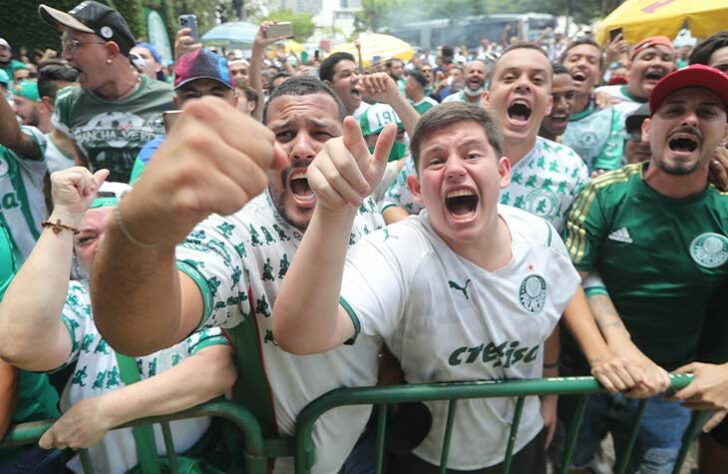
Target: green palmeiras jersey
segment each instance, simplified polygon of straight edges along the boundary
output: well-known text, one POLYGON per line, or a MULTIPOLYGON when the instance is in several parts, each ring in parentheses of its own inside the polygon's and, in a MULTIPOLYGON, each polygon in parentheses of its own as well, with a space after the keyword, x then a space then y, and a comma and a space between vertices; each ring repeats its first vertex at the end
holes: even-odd
POLYGON ((636 344, 649 358, 669 370, 691 361, 695 356, 706 309, 713 295, 726 284, 728 273, 728 195, 708 186, 698 195, 685 199, 671 199, 658 193, 645 183, 643 174, 647 164, 633 164, 603 175, 593 180, 574 203, 565 230, 565 242, 576 268, 584 272, 596 270, 603 280, 618 312, 636 344))
MULTIPOLYGON (((0 205, 2 209, 0 217, 10 233, 14 250, 14 258, 20 265, 29 254, 40 234, 41 222, 47 218, 48 213, 43 194, 43 182, 47 169, 46 160, 32 160, 22 156, 3 146, 0 146, 0 205)), ((46 141, 42 133, 34 127, 22 126, 21 131, 31 137, 39 147, 41 156, 45 155, 46 141)))
MULTIPOLYGON (((359 331, 354 347, 362 336, 383 338, 399 361, 408 383, 445 382, 490 379, 542 378, 543 342, 551 333, 579 284, 579 278, 557 233, 545 220, 509 206, 498 206, 498 213, 505 221, 512 237, 512 260, 494 273, 487 271, 454 252, 433 230, 426 210, 372 234, 352 248, 347 256, 340 301, 359 331)), ((503 462, 515 405, 513 398, 489 398, 459 401, 456 412, 448 465, 450 469, 473 470, 503 462)), ((439 465, 447 415, 448 402, 425 402, 433 416, 432 429, 413 453, 431 464, 439 465)), ((543 429, 538 397, 527 397, 514 452, 518 452, 543 429)))
POLYGON ((584 111, 569 116, 569 123, 561 139, 563 143, 573 149, 584 161, 587 165, 589 172, 600 169, 605 170, 612 170, 623 166, 624 130, 624 116, 613 107, 609 107, 602 109, 597 109, 592 100, 584 111))
MULTIPOLYGON (((93 319, 90 294, 86 285, 71 280, 61 318, 71 337, 72 349, 61 368, 76 362, 75 369, 65 388, 60 407, 65 411, 80 400, 102 395, 124 387, 114 351, 102 337, 95 325, 93 319)), ((167 349, 136 359, 141 380, 147 379, 175 366, 183 360, 212 345, 227 345, 227 340, 217 327, 194 333, 181 342, 167 349)), ((102 441, 88 449, 95 471, 111 474, 123 474, 138 464, 136 447, 130 427, 107 432, 102 441)), ((205 417, 171 422, 170 426, 177 451, 183 452, 195 444, 203 435, 210 424, 210 418, 205 417)), ((166 449, 159 424, 154 426, 157 453, 163 455, 166 449)), ((84 472, 78 456, 67 464, 71 470, 77 473, 84 472)))
POLYGON ((422 100, 416 103, 410 101, 417 112, 422 115, 430 109, 440 104, 433 99, 427 96, 425 96, 422 100))
MULTIPOLYGON (((534 148, 511 168, 511 184, 501 191, 501 203, 525 210, 549 221, 557 230, 561 230, 568 210, 572 202, 587 183, 589 176, 586 165, 578 155, 568 147, 543 138, 538 137, 534 148)), ((380 206, 383 213, 388 207, 395 206, 402 207, 412 214, 418 214, 423 207, 421 203, 415 200, 407 186, 407 177, 416 174, 413 160, 409 160, 385 194, 380 206)))
MULTIPOLYGON (((294 435, 297 414, 311 401, 334 388, 376 385, 378 342, 371 338, 353 346, 345 346, 320 354, 299 356, 280 350, 273 336, 271 317, 277 294, 303 236, 301 231, 288 223, 276 209, 267 190, 233 215, 225 217, 213 215, 200 224, 177 249, 178 267, 195 281, 203 295, 204 309, 202 327, 222 326, 235 346, 238 372, 233 398, 253 412, 261 423, 265 436, 294 435)), ((326 412, 316 424, 313 433, 316 450, 314 473, 337 474, 361 434, 371 411, 369 406, 353 406, 326 412)), ((349 241, 349 245, 384 225, 374 201, 368 197, 359 209, 349 241)), ((292 458, 277 458, 275 468, 275 474, 293 472, 292 458)))
POLYGON ((111 170, 108 181, 128 183, 131 171, 138 154, 143 145, 157 136, 165 134, 162 119, 162 112, 177 108, 173 105, 173 91, 168 84, 141 75, 139 89, 128 97, 117 100, 108 100, 89 90, 82 90, 79 85, 66 88, 58 92, 52 123, 59 131, 72 138, 87 158, 92 171, 104 168, 111 170))

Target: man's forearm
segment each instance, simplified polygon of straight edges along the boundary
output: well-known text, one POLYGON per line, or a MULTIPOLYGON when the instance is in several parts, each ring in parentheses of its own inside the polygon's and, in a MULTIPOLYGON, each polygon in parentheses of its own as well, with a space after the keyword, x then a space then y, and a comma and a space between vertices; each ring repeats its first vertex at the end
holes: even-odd
POLYGON ((402 122, 407 133, 410 137, 413 135, 414 129, 420 117, 419 113, 416 110, 407 100, 402 94, 397 94, 397 96, 392 98, 389 105, 394 109, 402 122))
POLYGON ((318 206, 315 212, 283 282, 274 309, 273 325, 275 338, 284 350, 296 353, 316 353, 338 346, 353 334, 349 334, 340 341, 337 337, 338 304, 349 237, 356 210, 352 209, 337 213, 329 213, 318 206))
MULTIPOLYGON (((65 229, 57 234, 47 227, 42 233, 32 252, 10 285, 0 305, 0 353, 4 359, 23 369, 41 371, 54 369, 66 358, 71 348, 71 343, 66 329, 61 321, 61 317, 67 294, 72 261, 73 233, 65 229)), ((49 219, 54 222, 59 220, 66 225, 78 227, 80 219, 61 213, 56 209, 49 219)))
POLYGON ((588 300, 589 306, 594 316, 594 318, 604 338, 608 344, 632 341, 631 337, 620 317, 609 295, 605 294, 597 294, 589 296, 588 300))
POLYGON ((104 338, 120 353, 132 355, 145 355, 173 345, 185 337, 181 315, 182 308, 180 282, 176 264, 174 247, 152 248, 142 248, 129 241, 116 222, 109 224, 105 238, 100 247, 94 263, 92 293, 95 323, 104 338))
POLYGON ((262 82, 262 63, 265 47, 254 43, 252 48, 249 72, 250 85, 255 90, 258 95, 259 106, 255 110, 255 118, 261 121, 265 102, 265 97, 262 82))
POLYGON ((167 415, 187 409, 221 395, 233 385, 237 376, 233 361, 232 347, 228 346, 218 345, 203 349, 198 353, 184 360, 177 365, 155 376, 103 395, 101 400, 103 411, 109 418, 109 429, 144 417, 167 415))
POLYGON ((598 328, 592 315, 583 290, 580 285, 564 313, 563 318, 564 322, 582 351, 587 360, 590 364, 603 358, 609 351, 607 345, 598 328))

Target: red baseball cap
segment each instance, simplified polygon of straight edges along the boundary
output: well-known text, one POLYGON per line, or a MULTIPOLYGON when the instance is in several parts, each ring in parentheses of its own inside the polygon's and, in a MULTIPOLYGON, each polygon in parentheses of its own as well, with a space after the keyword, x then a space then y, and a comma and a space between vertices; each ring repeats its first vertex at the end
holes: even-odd
POLYGON ((668 37, 664 36, 654 36, 645 39, 634 47, 631 52, 630 57, 630 61, 633 61, 636 56, 643 50, 653 46, 662 46, 667 47, 673 54, 675 50, 672 41, 668 37))
POLYGON ((665 99, 674 92, 687 88, 694 87, 698 87, 707 89, 719 96, 725 105, 728 106, 728 75, 713 67, 700 64, 695 64, 671 73, 661 79, 654 88, 649 96, 650 115, 654 114, 665 99))

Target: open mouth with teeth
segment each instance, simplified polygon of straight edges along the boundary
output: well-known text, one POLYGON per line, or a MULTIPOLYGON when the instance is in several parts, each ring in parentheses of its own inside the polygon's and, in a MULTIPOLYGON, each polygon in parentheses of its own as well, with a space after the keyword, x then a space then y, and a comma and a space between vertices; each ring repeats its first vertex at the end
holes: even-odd
POLYGON ((688 136, 678 136, 680 137, 675 137, 669 140, 668 145, 670 149, 675 152, 685 153, 689 153, 694 151, 698 148, 699 144, 698 140, 696 138, 688 136))
POLYGON ((561 127, 566 127, 568 122, 568 116, 566 115, 556 114, 558 115, 551 115, 550 118, 552 124, 561 127))
POLYGON ((654 81, 658 81, 663 78, 666 75, 662 73, 657 71, 651 71, 644 75, 646 80, 654 81))
POLYGON ((577 71, 572 74, 573 81, 574 80, 578 82, 583 82, 587 79, 587 75, 585 72, 581 71, 577 71))
POLYGON ((513 121, 518 122, 527 122, 531 116, 532 110, 529 104, 524 101, 516 101, 509 106, 507 110, 508 117, 513 121))
POLYGON ((448 191, 445 201, 445 205, 450 215, 456 220, 463 220, 471 218, 476 214, 478 202, 479 201, 478 197, 473 191, 467 190, 448 191))
POLYGON ((298 205, 304 207, 312 207, 315 203, 315 195, 310 187, 306 177, 306 168, 297 168, 291 172, 288 177, 288 187, 292 196, 298 205))

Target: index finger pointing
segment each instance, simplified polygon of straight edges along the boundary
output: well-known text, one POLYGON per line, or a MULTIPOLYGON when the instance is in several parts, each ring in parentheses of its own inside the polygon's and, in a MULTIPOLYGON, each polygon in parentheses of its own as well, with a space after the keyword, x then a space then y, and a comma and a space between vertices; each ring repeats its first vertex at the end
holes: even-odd
POLYGON ((367 163, 370 154, 358 123, 353 117, 346 117, 344 121, 343 134, 343 138, 344 144, 354 158, 361 169, 367 163))

